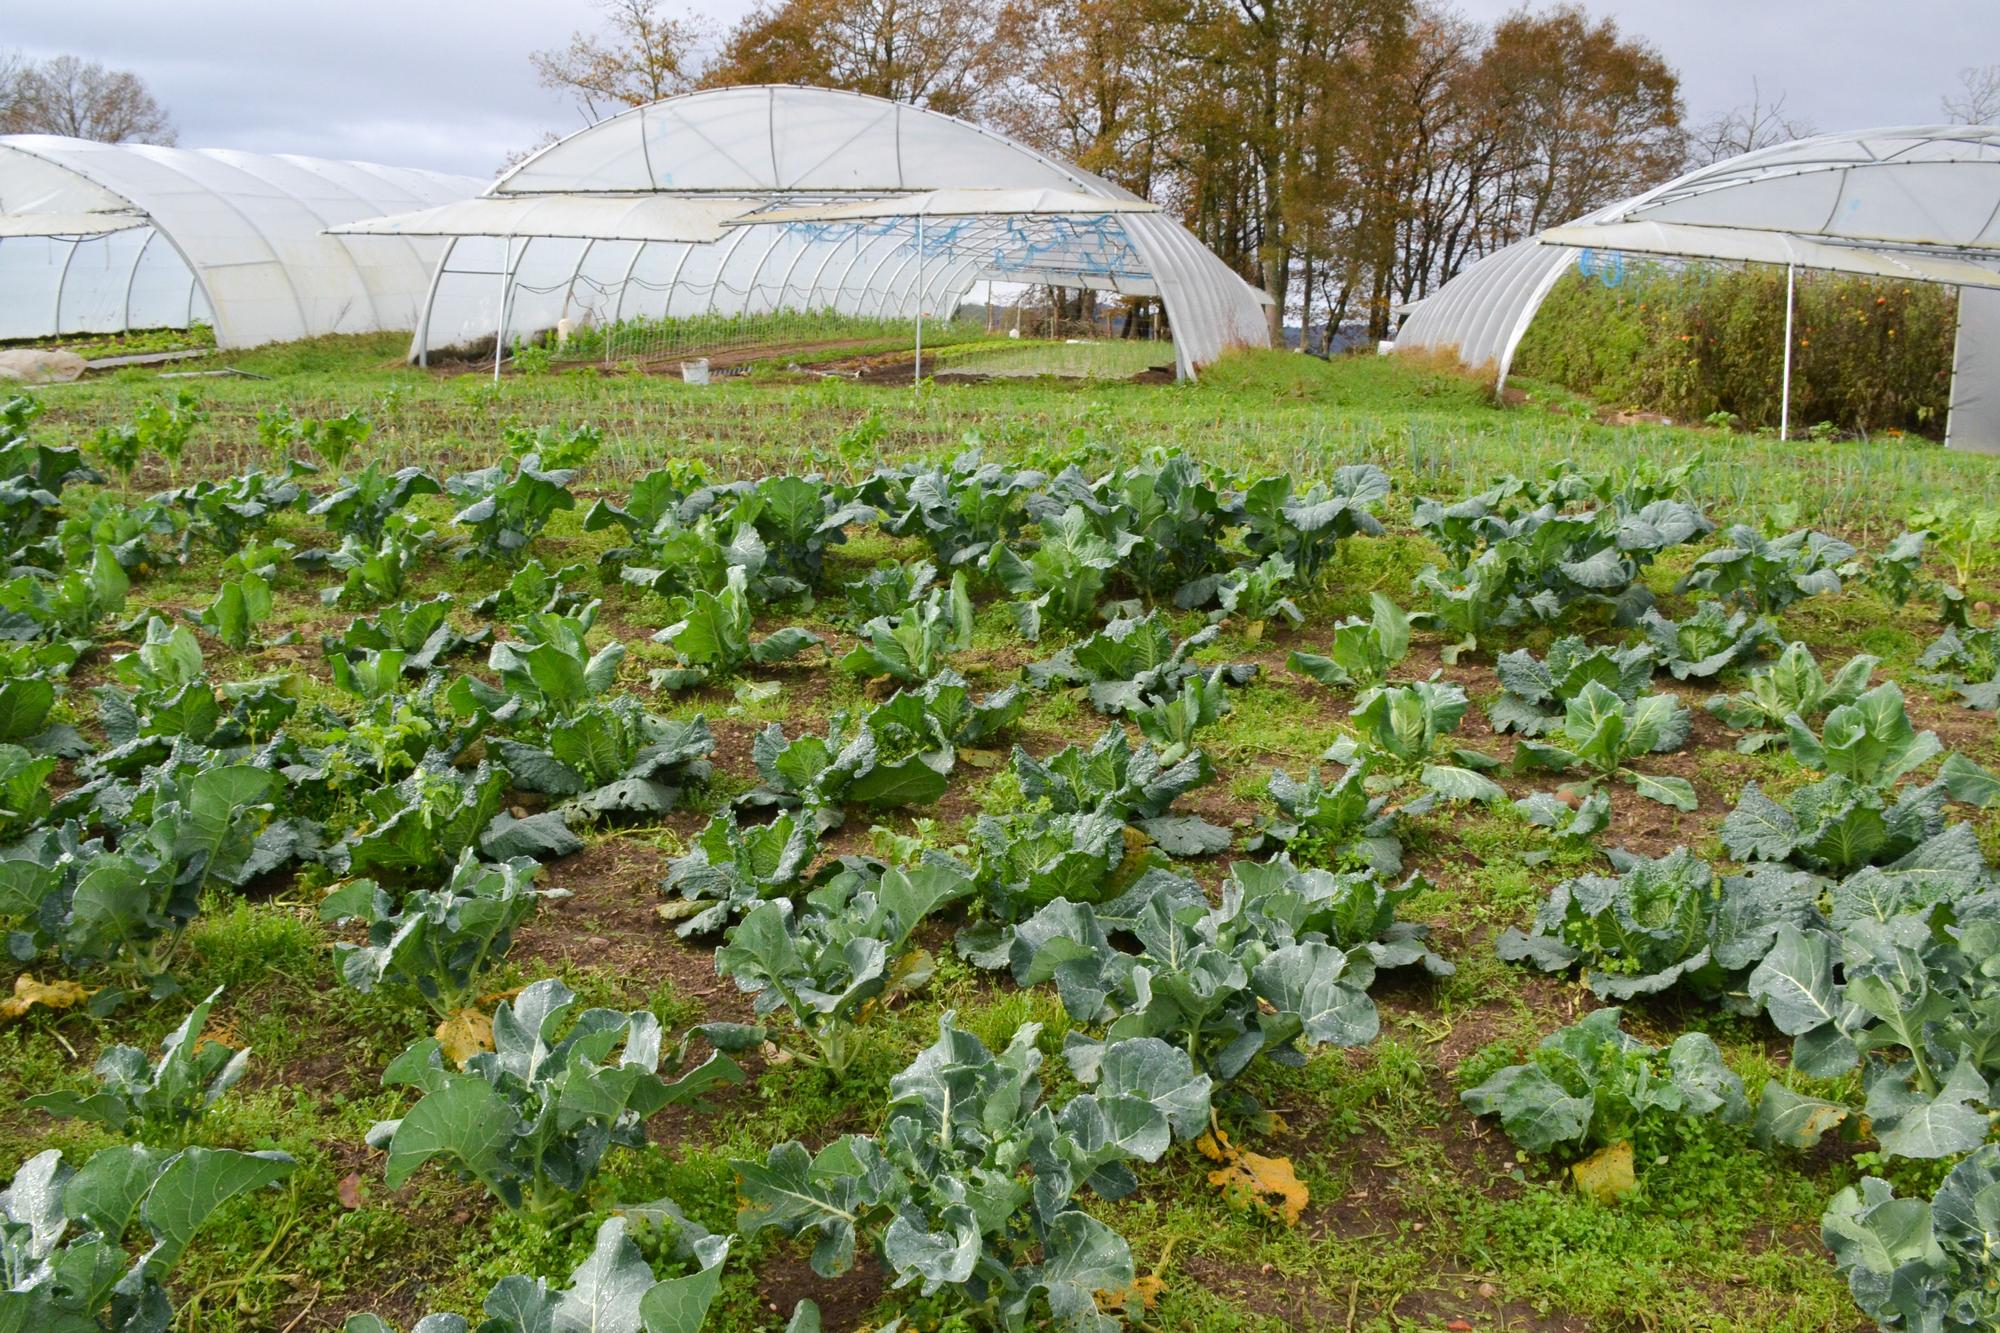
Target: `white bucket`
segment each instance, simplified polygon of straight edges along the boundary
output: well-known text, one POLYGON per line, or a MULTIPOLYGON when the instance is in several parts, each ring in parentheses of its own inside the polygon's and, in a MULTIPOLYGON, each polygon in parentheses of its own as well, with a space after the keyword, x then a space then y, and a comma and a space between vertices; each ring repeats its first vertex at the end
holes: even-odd
POLYGON ((709 362, 707 358, 696 358, 687 360, 681 363, 681 371, 684 383, 690 385, 706 386, 710 383, 709 362))

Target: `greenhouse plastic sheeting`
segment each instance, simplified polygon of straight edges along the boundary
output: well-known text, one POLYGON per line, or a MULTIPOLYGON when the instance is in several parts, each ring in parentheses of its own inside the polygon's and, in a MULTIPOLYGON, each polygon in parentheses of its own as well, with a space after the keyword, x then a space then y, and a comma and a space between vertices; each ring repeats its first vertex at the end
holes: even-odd
MULTIPOLYGON (((968 218, 968 227, 926 235, 922 257, 907 222, 746 226, 713 243, 689 244, 544 236, 504 245, 498 237, 456 240, 446 254, 414 353, 490 338, 501 321, 501 289, 505 287, 507 337, 572 322, 812 309, 888 317, 947 313, 978 280, 1048 282, 1161 297, 1169 313, 1180 370, 1185 376, 1232 346, 1268 346, 1263 297, 1168 214, 1120 212, 1114 203, 1095 221, 1000 216, 968 218)), ((1131 204, 1138 196, 1004 136, 938 113, 855 93, 759 85, 697 93, 632 109, 538 152, 493 185, 488 197, 654 192, 683 196, 756 197, 768 207, 809 206, 929 190, 1050 190, 1131 204)))
POLYGON ((1726 160, 1488 256, 1419 304, 1397 335, 1398 348, 1451 349, 1470 367, 1494 366, 1503 383, 1514 352, 1549 289, 1582 252, 1579 243, 1725 261, 1760 260, 1958 285, 1961 293, 1961 325, 1955 361, 1948 443, 1954 448, 2000 453, 2000 312, 1988 273, 2000 270, 2000 129, 1935 126, 1868 130, 1801 140, 1726 160))
POLYGON ((211 323, 220 347, 243 347, 328 334, 414 328, 443 244, 424 240, 348 242, 320 234, 332 224, 464 198, 481 187, 473 178, 315 158, 97 143, 54 136, 0 136, 0 201, 8 221, 0 247, 0 339, 211 323), (138 218, 138 224, 89 236, 75 226, 81 215, 138 218), (44 216, 43 231, 29 219, 44 216))

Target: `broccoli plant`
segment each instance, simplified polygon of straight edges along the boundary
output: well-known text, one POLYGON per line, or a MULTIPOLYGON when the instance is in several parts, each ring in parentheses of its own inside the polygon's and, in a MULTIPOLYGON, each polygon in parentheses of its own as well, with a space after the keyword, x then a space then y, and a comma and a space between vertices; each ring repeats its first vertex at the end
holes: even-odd
POLYGON ((1692 570, 1674 587, 1677 594, 1696 588, 1760 613, 1776 614, 1807 596, 1840 591, 1842 572, 1857 555, 1854 546, 1816 531, 1800 530, 1768 541, 1753 527, 1738 524, 1725 531, 1722 545, 1698 557, 1692 570))
MULTIPOLYGON (((754 997, 758 1015, 787 1014, 789 1025, 810 1040, 815 1058, 836 1081, 843 1080, 863 1045, 863 1023, 894 997, 922 987, 933 968, 928 952, 911 944, 910 933, 941 905, 969 894, 973 884, 968 869, 937 857, 908 870, 887 868, 870 888, 856 875, 841 875, 800 902, 766 901, 751 909, 731 931, 716 955, 716 969, 754 997)), ((782 1032, 767 1028, 740 1035, 739 1040, 786 1039, 782 1032)))
POLYGON ((297 417, 288 409, 282 407, 273 412, 259 412, 257 424, 259 440, 283 462, 298 445, 304 444, 337 474, 351 453, 369 439, 373 432, 372 422, 355 410, 338 417, 318 419, 297 417))
POLYGON ((1593 645, 1576 636, 1557 639, 1540 661, 1525 649, 1508 652, 1498 657, 1495 668, 1504 692, 1486 709, 1495 732, 1513 731, 1528 737, 1540 736, 1563 726, 1569 703, 1593 682, 1612 690, 1621 701, 1635 701, 1651 681, 1654 655, 1647 645, 1621 649, 1593 645))
POLYGON ((1495 768, 1498 762, 1489 756, 1448 743, 1470 705, 1466 694, 1454 684, 1425 681, 1402 686, 1377 686, 1358 697, 1349 719, 1359 734, 1340 738, 1325 756, 1346 768, 1361 768, 1365 785, 1374 790, 1392 790, 1413 778, 1432 796, 1450 800, 1495 801, 1505 796, 1501 787, 1475 770, 1495 768))
POLYGON ((442 887, 395 895, 368 878, 349 881, 322 902, 320 918, 335 925, 358 919, 367 926, 367 944, 336 943, 336 970, 345 986, 364 994, 380 990, 429 1006, 443 1024, 471 1009, 486 974, 506 956, 514 933, 544 901, 569 897, 567 889, 535 887, 538 865, 524 857, 497 864, 482 863, 468 847, 442 887))
POLYGON ((169 1328, 176 1320, 166 1283, 194 1236, 216 1211, 233 1199, 285 1179, 296 1165, 288 1154, 188 1147, 172 1153, 134 1144, 101 1149, 79 1169, 70 1168, 54 1148, 23 1161, 0 1198, 0 1316, 8 1328, 66 1333, 169 1328), (125 1249, 125 1237, 137 1224, 145 1233, 148 1248, 134 1261, 125 1249))
POLYGON ((1441 659, 1448 665, 1456 664, 1463 654, 1479 650, 1483 636, 1488 637, 1501 625, 1512 575, 1509 553, 1491 548, 1460 567, 1427 566, 1414 579, 1414 588, 1428 599, 1428 607, 1414 616, 1412 622, 1454 637, 1441 651, 1441 659))
POLYGON ((1404 612, 1389 598, 1376 591, 1370 594, 1372 614, 1368 621, 1352 618, 1337 622, 1333 628, 1333 640, 1327 656, 1292 651, 1287 660, 1287 667, 1327 685, 1342 688, 1363 689, 1383 684, 1409 651, 1410 623, 1404 612))
POLYGON ((149 1063, 144 1051, 124 1045, 112 1045, 99 1057, 94 1070, 100 1090, 89 1094, 61 1091, 28 1097, 22 1105, 57 1117, 83 1120, 155 1147, 184 1148, 199 1136, 201 1119, 244 1074, 250 1053, 203 1035, 208 1015, 222 988, 217 988, 163 1041, 159 1060, 149 1063))
POLYGON ((714 739, 703 716, 689 721, 665 720, 645 712, 635 699, 621 699, 585 708, 548 727, 544 744, 497 738, 492 745, 517 787, 563 800, 563 812, 590 819, 633 814, 660 816, 682 807, 690 790, 708 782, 714 739))
POLYGON ((1302 493, 1296 492, 1289 473, 1259 479, 1228 505, 1225 511, 1232 524, 1244 528, 1244 545, 1256 556, 1282 555, 1302 580, 1312 584, 1344 539, 1357 535, 1379 536, 1384 530, 1372 510, 1390 494, 1390 477, 1373 463, 1339 467, 1326 481, 1315 483, 1302 493))
POLYGON ((977 453, 965 453, 944 468, 921 465, 907 472, 878 471, 864 489, 864 496, 886 512, 883 527, 894 535, 919 537, 929 545, 938 564, 952 570, 987 558, 995 549, 1014 540, 1028 521, 1028 501, 1047 480, 1046 474, 1032 470, 1016 470, 982 460, 977 453))
POLYGON ((301 564, 308 569, 323 567, 343 575, 343 582, 320 592, 323 604, 344 606, 377 605, 402 599, 410 572, 420 564, 429 547, 429 524, 399 516, 385 527, 378 540, 371 542, 352 536, 346 538, 339 549, 309 560, 310 552, 301 555, 301 564))
POLYGON ((544 613, 533 614, 515 627, 522 640, 496 642, 490 650, 488 664, 509 691, 524 701, 532 714, 554 724, 565 721, 610 691, 626 651, 622 642, 614 639, 592 653, 587 641, 594 625, 597 603, 590 603, 573 616, 544 613))
POLYGON ((1622 777, 1643 797, 1689 812, 1698 804, 1692 785, 1684 778, 1643 773, 1629 766, 1635 759, 1678 749, 1686 740, 1692 722, 1687 709, 1670 694, 1645 695, 1628 702, 1610 688, 1593 680, 1567 703, 1563 725, 1554 745, 1524 739, 1517 752, 1517 765, 1559 772, 1581 767, 1602 778, 1622 777))
MULTIPOLYGON (((1555 792, 1535 792, 1514 802, 1514 809, 1532 826, 1545 829, 1554 842, 1568 849, 1585 849, 1609 825, 1611 810, 1609 793, 1600 787, 1584 791, 1571 789, 1555 792)), ((1539 865, 1554 855, 1551 850, 1537 849, 1520 853, 1524 865, 1539 865)))
POLYGON ((1086 1184, 1102 1198, 1118 1199, 1137 1187, 1128 1163, 1157 1161, 1177 1138, 1197 1133, 1208 1117, 1208 1082, 1189 1067, 1188 1056, 1160 1041, 1141 1038, 1112 1043, 1101 1052, 1086 1091, 1056 1110, 1041 1101, 1037 1023, 1022 1026, 998 1057, 946 1015, 940 1022, 940 1040, 890 1082, 888 1110, 877 1134, 843 1136, 814 1153, 795 1141, 778 1146, 761 1162, 735 1161, 743 1231, 816 1232, 813 1271, 829 1279, 849 1270, 862 1243, 875 1248, 898 1286, 914 1285, 925 1298, 947 1291, 981 1325, 1019 1330, 1049 1319, 1066 1328, 1107 1333, 1117 1322, 1102 1312, 1100 1294, 1128 1291, 1135 1277, 1127 1242, 1077 1206, 1075 1196, 1086 1184))
POLYGON ((1731 1125, 1750 1118, 1741 1078, 1727 1068, 1713 1040, 1702 1032, 1683 1033, 1663 1052, 1622 1031, 1620 1008, 1597 1009, 1578 1022, 1544 1037, 1527 1063, 1508 1066, 1461 1094, 1463 1104, 1476 1115, 1496 1115, 1510 1138, 1528 1152, 1584 1158, 1570 1168, 1579 1188, 1599 1199, 1616 1198, 1634 1187, 1633 1162, 1650 1158, 1654 1146, 1678 1119, 1714 1116, 1731 1125))
POLYGON ((1747 611, 1730 612, 1720 601, 1702 601, 1691 617, 1679 622, 1667 620, 1656 611, 1647 611, 1639 623, 1647 643, 1654 649, 1658 663, 1679 680, 1709 678, 1731 668, 1739 668, 1777 642, 1776 630, 1763 618, 1752 619, 1747 611))
POLYGON ((238 651, 248 651, 259 645, 258 627, 272 615, 273 602, 270 584, 256 573, 246 573, 221 584, 214 598, 195 619, 223 644, 238 651))
POLYGON ((1025 669, 1028 680, 1040 690, 1060 685, 1085 686, 1094 709, 1109 716, 1135 711, 1157 701, 1172 698, 1186 681, 1220 678, 1230 685, 1247 684, 1257 673, 1256 664, 1199 667, 1190 660, 1195 653, 1216 640, 1220 628, 1210 624, 1176 645, 1171 628, 1154 612, 1142 618, 1119 618, 1087 639, 1025 669))
POLYGON ((1147 744, 1134 753, 1124 729, 1113 726, 1087 749, 1074 744, 1044 760, 1036 760, 1017 745, 1011 761, 1024 798, 1057 815, 1103 814, 1135 828, 1172 856, 1199 856, 1224 851, 1232 841, 1228 832, 1195 815, 1173 813, 1171 806, 1179 796, 1214 779, 1213 765, 1201 751, 1194 750, 1171 762, 1147 744))
POLYGON ((587 1189, 609 1147, 643 1147, 645 1119, 669 1105, 689 1104, 720 1084, 742 1081, 742 1071, 720 1052, 674 1079, 661 1075, 661 1067, 678 1068, 685 1050, 665 1051, 659 1020, 646 1011, 575 1010, 576 996, 553 977, 534 983, 495 1010, 492 1022, 493 1050, 473 1053, 459 1073, 447 1068, 438 1039, 419 1040, 397 1057, 384 1074, 384 1087, 411 1086, 421 1097, 401 1118, 377 1123, 368 1131, 368 1144, 387 1153, 386 1180, 394 1189, 428 1161, 440 1160, 465 1178, 476 1179, 509 1208, 542 1214, 572 1203, 587 1189))
POLYGON ((1262 820, 1247 846, 1253 852, 1280 847, 1299 863, 1335 869, 1365 867, 1382 874, 1398 874, 1402 864, 1402 845, 1396 834, 1397 812, 1387 809, 1388 797, 1368 791, 1363 769, 1350 766, 1335 783, 1326 784, 1317 768, 1309 770, 1303 782, 1280 770, 1272 770, 1266 789, 1278 813, 1262 820))
POLYGON ((816 636, 796 627, 783 628, 762 639, 753 641, 753 615, 747 591, 747 574, 742 567, 732 566, 719 593, 698 590, 676 601, 677 621, 654 635, 653 639, 670 647, 681 666, 653 672, 655 687, 678 690, 729 677, 749 664, 766 665, 785 660, 822 641, 816 636))
POLYGON ((1093 614, 1109 573, 1139 539, 1127 533, 1112 541, 1098 532, 1084 508, 1075 505, 1042 520, 1040 543, 1025 559, 1006 544, 993 547, 986 557, 986 568, 1016 600, 1012 608, 1022 635, 1038 641, 1045 626, 1073 626, 1087 621, 1093 614))
POLYGON ((1164 894, 1147 901, 1130 928, 1141 949, 1132 954, 1113 946, 1107 928, 1090 906, 1058 899, 1019 925, 1010 942, 1008 960, 1018 983, 1029 985, 1053 979, 1071 1021, 1105 1031, 1101 1040, 1072 1031, 1064 1048, 1073 1065, 1086 1077, 1108 1045, 1131 1038, 1156 1038, 1187 1054, 1196 1070, 1219 1086, 1234 1081, 1261 1054, 1292 1065, 1302 1061, 1301 1047, 1364 1045, 1376 1037, 1380 1019, 1368 992, 1378 968, 1432 960, 1419 935, 1403 932, 1378 942, 1372 929, 1393 923, 1396 897, 1370 893, 1361 901, 1357 942, 1348 947, 1328 937, 1328 928, 1343 918, 1342 897, 1352 898, 1357 886, 1375 887, 1369 877, 1301 876, 1273 873, 1232 878, 1219 907, 1182 908, 1164 894), (1317 902, 1300 889, 1324 893, 1317 902))
POLYGON ((1601 998, 1619 1002, 1685 985, 1703 999, 1722 1000, 1739 1013, 1756 1011, 1746 989, 1749 972, 1770 951, 1780 925, 1811 922, 1821 885, 1810 876, 1765 866, 1744 877, 1718 877, 1709 866, 1682 847, 1659 859, 1635 859, 1617 876, 1587 875, 1559 882, 1538 910, 1529 933, 1509 928, 1496 941, 1496 952, 1504 961, 1529 963, 1545 971, 1562 972, 1580 966, 1585 983, 1601 998))
POLYGON ((1951 497, 1935 503, 1930 508, 1913 514, 1910 521, 1914 527, 1931 532, 1952 568, 1957 588, 1962 591, 1969 587, 1985 562, 1991 559, 1995 543, 2000 540, 2000 507, 1951 497))
POLYGON ((686 854, 671 861, 662 888, 676 900, 659 909, 662 916, 679 922, 676 933, 683 937, 717 932, 764 900, 796 895, 825 882, 826 877, 808 877, 819 850, 814 821, 784 810, 766 824, 742 825, 733 811, 726 810, 708 823, 686 854))
POLYGON ((1190 677, 1181 682, 1178 693, 1164 697, 1153 697, 1131 713, 1132 719, 1146 738, 1161 748, 1163 759, 1171 764, 1192 751, 1197 733, 1211 726, 1231 709, 1225 674, 1218 671, 1190 677))
POLYGON ((313 502, 306 513, 324 519, 334 534, 353 538, 364 546, 379 544, 391 521, 417 496, 441 493, 439 482, 418 467, 407 467, 388 474, 382 471, 379 463, 372 462, 352 477, 345 479, 329 493, 313 502))
POLYGON ((356 617, 340 636, 327 635, 323 641, 329 657, 338 656, 357 661, 365 654, 392 651, 401 653, 401 671, 423 676, 437 667, 450 655, 472 648, 490 636, 488 629, 469 635, 460 632, 449 619, 456 602, 450 594, 443 593, 423 602, 402 601, 383 608, 373 617, 356 617))
POLYGON ((1948 628, 1919 657, 1918 666, 1928 674, 1924 677, 1928 682, 1956 691, 1966 707, 1991 712, 2000 711, 2000 623, 1983 628, 1948 628))
MULTIPOLYGON (((1971 1151, 1985 1143, 1996 1111, 1990 1082, 2000 1067, 1990 1016, 2000 1001, 2000 983, 1992 975, 1991 961, 2000 945, 2000 922, 1983 918, 1952 925, 1945 904, 1885 911, 1849 895, 1850 915, 1827 926, 1781 925, 1771 949, 1749 977, 1749 994, 1762 1003, 1774 1026, 1793 1039, 1792 1063, 1807 1076, 1829 1079, 1861 1065, 1867 1120, 1885 1156, 1936 1159, 1971 1151)), ((1789 1141, 1808 1147, 1836 1118, 1827 1117, 1789 1141)))
POLYGON ((184 516, 180 554, 182 564, 189 559, 194 539, 199 536, 225 557, 236 553, 264 530, 273 516, 296 507, 303 492, 292 475, 276 477, 254 470, 218 481, 202 480, 156 497, 158 503, 181 510, 184 516))
POLYGON ((1267 624, 1281 619, 1296 627, 1304 622, 1304 614, 1289 595, 1288 587, 1297 572, 1283 555, 1271 554, 1255 565, 1248 565, 1192 583, 1175 595, 1175 604, 1185 610, 1204 604, 1208 597, 1207 588, 1211 582, 1219 609, 1210 615, 1216 621, 1234 619, 1240 623, 1245 637, 1254 642, 1263 639, 1267 624))
POLYGON ((1740 753, 1755 753, 1780 736, 1768 728, 1782 728, 1793 715, 1810 722, 1833 708, 1853 704, 1861 695, 1879 659, 1867 654, 1854 655, 1828 680, 1804 642, 1792 642, 1770 666, 1751 672, 1744 692, 1712 696, 1704 706, 1730 728, 1748 733, 1736 745, 1740 753))
POLYGON ((934 588, 921 602, 913 598, 899 614, 873 617, 858 629, 862 642, 839 661, 842 668, 862 678, 888 677, 907 684, 922 684, 946 668, 950 655, 968 649, 972 642, 974 610, 962 571, 955 574, 948 590, 934 588))
POLYGON ((1840 1191, 1828 1205, 1821 1220, 1821 1238, 1847 1282, 1857 1306, 1884 1329, 1935 1330, 1939 1333, 1969 1333, 2000 1326, 2000 1292, 1994 1280, 1995 1199, 2000 1196, 2000 1145, 1982 1145, 1952 1168, 1931 1200, 1897 1197, 1890 1182, 1871 1176, 1840 1191))
MULTIPOLYGON (((628 1217, 612 1216, 599 1225, 591 1253, 571 1275, 567 1289, 557 1289, 547 1280, 514 1274, 500 1278, 484 1299, 478 1333, 552 1333, 556 1330, 622 1330, 626 1333, 694 1333, 702 1327, 720 1287, 721 1273, 734 1237, 714 1236, 674 1211, 674 1258, 694 1265, 694 1272, 661 1280, 628 1233, 628 1217)), ((409 1333, 471 1333, 471 1325, 457 1314, 432 1314, 418 1321, 409 1333)), ((341 1333, 399 1333, 395 1326, 374 1313, 348 1316, 341 1333)), ((648 1220, 668 1211, 657 1205, 628 1211, 648 1220)))
POLYGON ((586 566, 579 562, 551 570, 538 559, 531 558, 516 568, 504 584, 473 603, 471 609, 475 614, 513 621, 537 613, 575 615, 591 599, 579 586, 586 574, 586 566))
POLYGON ((526 548, 543 530, 556 513, 575 508, 575 498, 568 487, 574 473, 563 470, 542 470, 537 457, 530 455, 518 461, 511 475, 506 467, 498 465, 448 479, 444 489, 463 506, 450 521, 471 531, 473 552, 489 560, 510 559, 526 548))

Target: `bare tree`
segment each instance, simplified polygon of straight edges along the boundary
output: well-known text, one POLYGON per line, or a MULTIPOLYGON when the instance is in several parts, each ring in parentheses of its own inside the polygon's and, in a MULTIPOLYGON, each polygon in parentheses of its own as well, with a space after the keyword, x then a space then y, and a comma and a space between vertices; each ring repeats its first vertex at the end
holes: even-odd
POLYGON ((1695 128, 1689 140, 1689 168, 1703 167, 1735 156, 1817 134, 1817 128, 1807 119, 1786 115, 1784 93, 1767 103, 1762 99, 1760 87, 1753 78, 1753 94, 1749 103, 1732 108, 1705 121, 1695 128))
POLYGON ((1959 72, 1960 92, 1941 97, 1940 104, 1946 118, 1958 124, 1977 125, 1992 125, 2000 122, 2000 63, 1981 67, 1966 67, 1959 72))
POLYGON ((699 47, 706 33, 699 20, 668 13, 658 0, 597 0, 608 22, 604 33, 574 32, 566 48, 531 53, 530 59, 542 86, 570 93, 587 120, 594 122, 625 107, 645 104, 692 89, 699 70, 699 47))
POLYGON ((24 61, 17 55, 0 59, 0 126, 13 133, 48 133, 113 143, 125 142, 174 143, 176 136, 172 121, 138 75, 66 54, 40 62, 24 61))

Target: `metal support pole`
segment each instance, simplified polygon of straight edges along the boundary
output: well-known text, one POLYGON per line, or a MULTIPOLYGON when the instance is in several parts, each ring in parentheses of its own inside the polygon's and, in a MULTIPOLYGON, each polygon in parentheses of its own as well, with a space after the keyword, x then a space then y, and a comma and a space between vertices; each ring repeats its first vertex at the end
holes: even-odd
POLYGON ((917 278, 916 289, 917 297, 915 331, 915 349, 913 373, 913 385, 920 384, 921 380, 924 303, 925 260, 924 247, 924 216, 920 213, 916 216, 915 230, 917 257, 917 278))
POLYGON ((512 275, 512 237, 503 237, 503 258, 499 270, 500 280, 496 318, 496 343, 493 370, 493 380, 496 385, 500 382, 503 347, 507 320, 507 307, 512 275))
POLYGON ((1781 402, 1781 442, 1788 440, 1792 374, 1796 263, 1788 263, 1787 270, 1785 337, 1781 402))

